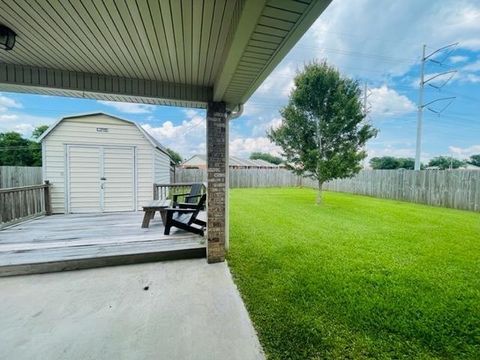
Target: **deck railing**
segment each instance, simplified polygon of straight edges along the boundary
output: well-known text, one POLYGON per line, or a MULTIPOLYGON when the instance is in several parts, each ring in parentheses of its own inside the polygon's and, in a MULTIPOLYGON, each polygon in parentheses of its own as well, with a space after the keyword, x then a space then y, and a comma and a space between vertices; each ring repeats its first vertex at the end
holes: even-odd
MULTIPOLYGON (((164 199, 171 199, 174 194, 180 194, 189 193, 190 190, 194 182, 186 182, 182 183, 160 184, 153 184, 153 200, 164 199)), ((206 190, 206 183, 203 183, 202 192, 203 194, 206 190)))
POLYGON ((43 215, 51 215, 50 183, 46 180, 44 184, 0 189, 0 228, 35 217, 43 215))

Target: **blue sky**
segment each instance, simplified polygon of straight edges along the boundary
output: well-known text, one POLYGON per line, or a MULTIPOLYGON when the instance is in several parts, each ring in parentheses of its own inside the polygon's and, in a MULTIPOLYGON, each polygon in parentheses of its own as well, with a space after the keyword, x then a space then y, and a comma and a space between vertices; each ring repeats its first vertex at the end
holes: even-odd
MULTIPOLYGON (((442 97, 456 96, 455 100, 440 116, 425 110, 422 160, 439 155, 450 155, 463 158, 480 151, 480 2, 476 0, 413 0, 393 1, 359 0, 346 1, 334 0, 313 26, 246 104, 244 115, 231 123, 230 150, 233 155, 247 157, 253 151, 280 152, 266 137, 265 130, 280 123, 278 109, 286 103, 294 75, 307 61, 325 59, 345 74, 368 84, 369 121, 380 130, 378 137, 368 144, 369 157, 386 155, 414 157, 415 151, 416 113, 418 93, 419 66, 422 44, 428 44, 427 53, 450 43, 460 42, 455 51, 446 57, 443 52, 436 58, 444 61, 442 67, 430 62, 426 67, 427 76, 451 69, 459 71, 440 91, 427 86, 425 93, 425 102, 442 97)), ((205 151, 205 112, 201 110, 134 104, 112 103, 93 100, 5 93, 0 93, 0 131, 15 130, 29 136, 34 126, 51 123, 61 117, 71 114, 102 111, 139 122, 163 143, 181 153, 184 158, 205 151)), ((440 110, 444 104, 438 102, 433 110, 440 110)))

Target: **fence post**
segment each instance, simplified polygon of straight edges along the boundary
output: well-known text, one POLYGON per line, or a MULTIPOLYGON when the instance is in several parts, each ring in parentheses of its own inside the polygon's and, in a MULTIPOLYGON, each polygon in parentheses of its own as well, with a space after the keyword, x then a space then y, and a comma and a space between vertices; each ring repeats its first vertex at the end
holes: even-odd
POLYGON ((51 198, 50 185, 51 187, 49 180, 45 180, 44 182, 46 186, 44 188, 44 194, 45 210, 45 214, 48 216, 52 215, 52 211, 51 198))

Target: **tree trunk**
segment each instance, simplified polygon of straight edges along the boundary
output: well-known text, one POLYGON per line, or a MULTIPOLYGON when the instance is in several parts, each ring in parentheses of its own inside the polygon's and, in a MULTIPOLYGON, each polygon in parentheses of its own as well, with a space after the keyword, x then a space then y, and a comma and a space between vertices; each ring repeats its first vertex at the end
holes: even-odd
POLYGON ((322 203, 322 190, 323 182, 319 181, 318 182, 318 190, 316 199, 316 203, 317 205, 321 205, 322 203))

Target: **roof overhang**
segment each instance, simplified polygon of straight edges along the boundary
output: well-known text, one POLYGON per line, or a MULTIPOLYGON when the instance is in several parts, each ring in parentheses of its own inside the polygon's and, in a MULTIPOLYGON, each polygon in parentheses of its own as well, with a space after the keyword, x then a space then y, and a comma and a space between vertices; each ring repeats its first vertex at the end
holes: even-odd
POLYGON ((132 0, 95 2, 91 0, 76 0, 31 2, 16 0, 0 0, 0 23, 9 27, 18 35, 14 50, 0 52, 0 90, 132 102, 203 108, 210 101, 224 101, 232 109, 245 102, 253 93, 329 4, 331 0, 187 0, 178 1, 154 0, 136 1, 132 0))

